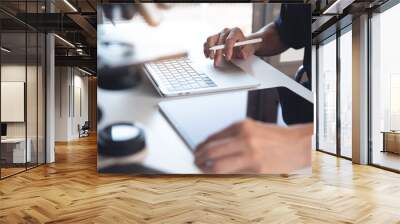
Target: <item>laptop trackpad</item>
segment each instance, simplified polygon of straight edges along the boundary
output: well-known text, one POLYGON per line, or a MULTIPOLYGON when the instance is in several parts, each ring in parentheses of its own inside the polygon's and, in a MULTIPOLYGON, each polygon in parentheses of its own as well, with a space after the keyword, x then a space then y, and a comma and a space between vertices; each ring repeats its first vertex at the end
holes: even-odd
POLYGON ((229 77, 242 76, 246 74, 244 71, 232 63, 222 60, 222 62, 220 66, 216 67, 214 66, 212 61, 208 61, 204 67, 206 69, 206 73, 211 73, 220 76, 225 76, 229 77))

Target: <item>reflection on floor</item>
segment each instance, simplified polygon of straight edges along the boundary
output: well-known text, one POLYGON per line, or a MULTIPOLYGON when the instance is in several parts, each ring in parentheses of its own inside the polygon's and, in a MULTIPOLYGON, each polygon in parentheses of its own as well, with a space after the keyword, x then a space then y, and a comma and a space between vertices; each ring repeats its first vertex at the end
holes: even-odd
POLYGON ((352 158, 352 149, 347 147, 342 147, 341 150, 341 155, 348 158, 352 158))
POLYGON ((1 168, 1 177, 3 178, 14 174, 25 170, 25 166, 24 168, 19 168, 19 167, 17 168, 1 168))
POLYGON ((0 223, 234 223, 399 223, 400 215, 400 175, 395 173, 369 166, 353 164, 349 161, 318 152, 313 152, 313 173, 305 176, 240 175, 212 176, 187 175, 157 176, 99 175, 96 171, 97 152, 95 138, 91 137, 74 142, 56 145, 56 163, 42 166, 0 181, 0 223))
POLYGON ((26 170, 26 167, 29 169, 33 167, 36 167, 37 165, 33 163, 29 163, 25 166, 25 164, 20 164, 16 166, 12 167, 14 165, 7 165, 6 167, 2 167, 0 171, 1 173, 1 178, 4 178, 11 175, 16 174, 18 173, 26 170))
POLYGON ((393 153, 389 152, 383 152, 376 150, 378 151, 374 151, 373 158, 373 163, 378 165, 386 167, 400 171, 400 155, 398 154, 393 153))

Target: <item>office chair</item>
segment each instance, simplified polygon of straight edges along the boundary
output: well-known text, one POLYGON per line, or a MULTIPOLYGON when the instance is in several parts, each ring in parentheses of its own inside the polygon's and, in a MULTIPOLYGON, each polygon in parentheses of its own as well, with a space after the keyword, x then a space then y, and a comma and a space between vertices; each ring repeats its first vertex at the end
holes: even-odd
MULTIPOLYGON (((309 102, 303 98, 288 91, 284 89, 278 89, 279 97, 282 110, 282 115, 286 124, 307 123, 313 121, 313 104, 309 102)), ((307 79, 306 81, 302 81, 303 77, 306 73, 305 69, 302 64, 297 70, 295 74, 294 79, 299 83, 308 89, 311 89, 311 81, 307 79)))
POLYGON ((295 78, 296 82, 299 82, 300 83, 302 78, 306 71, 303 65, 301 65, 297 70, 295 74, 295 78))

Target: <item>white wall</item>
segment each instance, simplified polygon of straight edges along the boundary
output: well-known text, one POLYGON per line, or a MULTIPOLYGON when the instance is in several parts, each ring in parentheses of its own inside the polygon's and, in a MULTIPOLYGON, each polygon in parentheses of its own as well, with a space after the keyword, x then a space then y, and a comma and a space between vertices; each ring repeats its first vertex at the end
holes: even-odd
POLYGON ((81 72, 78 69, 70 67, 56 67, 56 81, 55 104, 55 116, 56 122, 55 141, 67 141, 79 138, 78 125, 83 125, 88 119, 88 78, 81 72))
POLYGON ((56 67, 55 70, 55 141, 68 141, 68 124, 69 110, 68 112, 69 105, 68 101, 69 99, 68 92, 69 92, 68 88, 70 83, 69 70, 67 67, 56 67))
POLYGON ((25 98, 25 82, 7 82, 1 81, 1 108, 3 108, 1 111, 1 122, 24 122, 24 111, 25 104, 24 106, 25 98))
MULTIPOLYGON (((88 77, 86 76, 81 76, 82 73, 78 73, 80 74, 74 76, 75 94, 75 99, 76 101, 78 93, 77 90, 80 90, 81 111, 79 111, 79 108, 75 107, 75 117, 73 125, 76 127, 79 124, 83 125, 85 121, 88 121, 88 77)), ((78 135, 78 132, 76 132, 75 135, 78 135)), ((78 130, 75 128, 74 131, 78 130)), ((78 103, 75 101, 76 105, 78 103)))
MULTIPOLYGON (((36 67, 32 66, 28 66, 15 64, 11 64, 7 65, 1 65, 1 81, 8 82, 16 81, 19 82, 26 82, 25 78, 26 74, 26 68, 29 75, 28 78, 30 77, 30 74, 35 73, 36 75, 36 67)), ((25 122, 7 122, 7 137, 25 137, 25 122)), ((35 102, 34 104, 30 105, 36 108, 36 88, 27 88, 27 103, 35 102)), ((36 121, 36 113, 28 113, 28 122, 36 121)), ((29 85, 36 85, 36 81, 29 80, 29 85)), ((31 125, 28 125, 28 128, 33 127, 32 123, 31 125)), ((5 110, 8 108, 1 108, 1 110, 5 110)))
MULTIPOLYGON (((37 157, 40 163, 44 163, 44 155, 45 145, 44 136, 45 132, 44 128, 45 124, 44 115, 44 102, 45 96, 44 83, 42 69, 41 65, 37 67, 32 65, 25 66, 25 64, 3 64, 1 67, 1 82, 24 82, 26 85, 26 107, 25 105, 20 109, 22 113, 26 113, 26 120, 21 122, 7 122, 7 137, 12 138, 24 138, 26 135, 31 145, 29 146, 31 149, 32 161, 35 162, 37 157), (40 156, 36 156, 38 152, 40 156)), ((3 106, 1 109, 2 111, 11 109, 3 106)), ((2 98, 7 98, 7 95, 2 95, 2 98)))

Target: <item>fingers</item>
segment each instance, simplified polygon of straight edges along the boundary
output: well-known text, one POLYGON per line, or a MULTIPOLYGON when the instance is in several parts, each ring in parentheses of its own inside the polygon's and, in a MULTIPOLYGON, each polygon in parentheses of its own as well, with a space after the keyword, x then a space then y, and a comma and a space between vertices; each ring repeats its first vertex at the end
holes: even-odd
POLYGON ((233 54, 231 59, 234 58, 243 59, 242 56, 241 47, 235 47, 233 50, 233 54))
POLYGON ((203 52, 206 58, 209 58, 210 56, 210 50, 207 48, 209 48, 207 42, 207 40, 203 45, 203 52))
MULTIPOLYGON (((205 141, 200 144, 199 144, 197 148, 201 148, 201 147, 209 142, 225 138, 230 137, 234 137, 238 135, 251 128, 250 126, 254 126, 254 121, 250 120, 252 119, 247 119, 242 121, 234 123, 220 131, 216 133, 209 136, 208 137, 205 141)), ((197 151, 196 149, 195 153, 197 151)))
POLYGON ((234 48, 233 54, 232 58, 245 59, 246 59, 250 56, 254 54, 256 50, 255 49, 253 45, 247 45, 243 46, 234 48))
POLYGON ((207 39, 203 46, 204 55, 209 58, 214 60, 214 66, 220 66, 223 56, 222 57, 224 51, 225 55, 225 60, 230 61, 233 57, 238 58, 246 58, 255 52, 254 51, 253 47, 245 46, 241 48, 237 47, 234 47, 235 43, 239 41, 245 40, 246 38, 240 28, 234 28, 230 29, 226 28, 218 34, 212 36, 207 39), (214 51, 208 49, 216 45, 225 45, 224 49, 214 51))
MULTIPOLYGON (((215 51, 214 60, 214 66, 217 67, 221 64, 222 58, 222 52, 223 54, 222 49, 221 50, 217 50, 215 51)), ((225 42, 226 37, 229 33, 227 28, 226 28, 219 34, 219 38, 217 42, 217 45, 223 45, 225 42)))
POLYGON ((204 172, 225 173, 241 173, 256 169, 249 155, 251 148, 248 137, 250 133, 250 131, 256 129, 256 124, 251 120, 245 120, 233 124, 221 131, 208 137, 206 141, 199 145, 194 153, 195 157, 195 162, 204 172))
POLYGON ((241 138, 235 137, 233 138, 228 138, 211 142, 209 143, 199 150, 200 153, 197 154, 195 164, 206 173, 254 173, 257 169, 257 164, 255 164, 251 158, 249 153, 249 149, 245 141, 241 138))
POLYGON ((236 123, 231 125, 216 133, 209 136, 208 137, 205 141, 198 146, 199 149, 202 145, 209 143, 207 142, 209 142, 224 138, 230 137, 236 135, 238 132, 238 127, 237 129, 238 123, 236 123))
POLYGON ((227 156, 231 154, 239 153, 241 148, 240 145, 242 144, 235 138, 226 138, 224 139, 216 140, 208 143, 198 148, 195 152, 195 163, 199 166, 207 165, 207 161, 212 161, 216 160, 221 157, 227 156))
POLYGON ((234 44, 239 41, 244 40, 245 38, 242 32, 239 28, 233 28, 229 33, 225 41, 225 56, 226 60, 230 61, 233 55, 234 48, 234 44))
POLYGON ((203 171, 207 173, 214 173, 218 174, 222 173, 227 174, 251 173, 255 172, 251 172, 252 168, 251 162, 246 157, 241 154, 234 154, 218 159, 210 165, 202 168, 203 171))
POLYGON ((216 45, 217 42, 219 38, 219 34, 217 34, 212 36, 211 36, 206 39, 208 40, 204 43, 203 48, 203 49, 205 56, 206 57, 212 59, 214 58, 214 52, 209 50, 209 48, 215 45, 216 45))
POLYGON ((247 45, 240 48, 239 58, 242 59, 246 59, 253 54, 254 54, 255 50, 253 45, 247 45))

